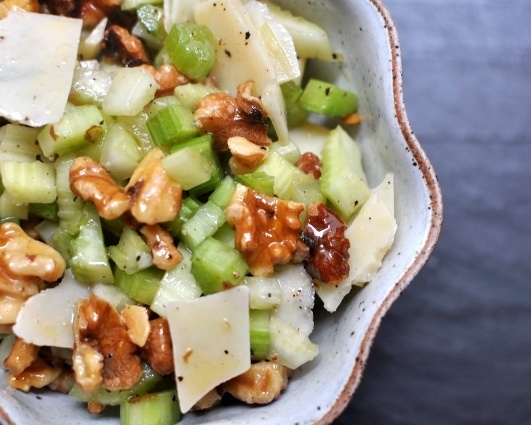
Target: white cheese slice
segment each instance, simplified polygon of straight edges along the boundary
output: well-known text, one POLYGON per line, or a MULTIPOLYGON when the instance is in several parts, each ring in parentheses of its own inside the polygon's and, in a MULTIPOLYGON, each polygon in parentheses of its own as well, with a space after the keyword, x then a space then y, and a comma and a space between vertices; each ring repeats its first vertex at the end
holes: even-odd
POLYGON ((13 329, 15 334, 26 341, 41 346, 52 346, 66 348, 73 348, 74 342, 73 324, 74 310, 76 304, 79 299, 89 298, 90 290, 89 286, 79 283, 68 268, 60 284, 54 288, 46 289, 32 297, 22 306, 13 329))
POLYGON ((248 370, 250 366, 249 292, 246 286, 241 285, 234 288, 186 302, 173 302, 167 304, 167 315, 172 339, 178 399, 182 413, 190 410, 196 402, 218 385, 248 370))
POLYGON ((64 112, 73 77, 82 25, 82 20, 57 16, 19 11, 12 11, 0 23, 0 44, 1 48, 0 63, 0 115, 14 121, 35 127, 59 121, 64 112))

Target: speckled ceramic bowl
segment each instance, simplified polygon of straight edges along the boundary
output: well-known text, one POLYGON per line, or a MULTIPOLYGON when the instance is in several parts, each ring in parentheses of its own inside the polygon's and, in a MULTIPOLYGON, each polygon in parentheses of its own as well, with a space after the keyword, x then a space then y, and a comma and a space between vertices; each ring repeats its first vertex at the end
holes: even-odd
MULTIPOLYGON (((440 232, 442 217, 441 194, 434 171, 409 126, 402 97, 400 53, 397 35, 390 16, 380 0, 282 0, 283 5, 318 23, 328 30, 335 46, 340 46, 347 61, 341 66, 318 68, 311 70, 318 75, 324 73, 341 84, 353 86, 360 98, 360 112, 364 118, 356 136, 362 147, 367 174, 372 186, 376 185, 388 171, 394 173, 396 192, 396 213, 398 229, 394 245, 373 282, 356 295, 351 295, 335 314, 320 312, 312 338, 320 347, 319 357, 296 372, 285 394, 273 404, 262 407, 233 406, 198 415, 187 415, 182 424, 291 424, 330 423, 342 412, 359 384, 377 329, 386 312, 424 264, 433 250, 440 232)), ((25 394, 6 389, 5 375, 0 371, 0 424, 84 424, 88 423, 115 424, 119 420, 103 415, 97 419, 86 412, 85 407, 62 395, 45 392, 25 394)))

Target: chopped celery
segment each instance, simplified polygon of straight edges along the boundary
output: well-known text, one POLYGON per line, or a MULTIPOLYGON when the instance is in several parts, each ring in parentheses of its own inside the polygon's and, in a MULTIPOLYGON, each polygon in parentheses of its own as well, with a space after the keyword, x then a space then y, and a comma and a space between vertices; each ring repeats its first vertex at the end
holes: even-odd
POLYGON ((269 352, 270 344, 270 314, 268 310, 254 310, 250 309, 250 338, 251 356, 252 360, 257 361, 265 360, 269 352))
POLYGON ((218 206, 223 210, 228 204, 233 195, 236 188, 236 182, 230 176, 226 176, 221 183, 210 196, 209 200, 218 206))
POLYGON ((91 104, 101 107, 101 104, 111 85, 112 81, 112 75, 111 73, 101 69, 101 65, 95 60, 86 60, 80 62, 74 71, 72 86, 71 91, 69 96, 69 100, 76 105, 91 104))
POLYGON ((301 125, 307 121, 308 116, 308 112, 301 108, 298 101, 303 91, 301 87, 293 81, 288 81, 280 86, 286 106, 286 108, 288 127, 291 128, 301 125))
POLYGON ((81 106, 74 106, 66 111, 62 119, 58 123, 46 125, 38 135, 38 142, 45 156, 52 159, 54 155, 62 155, 71 152, 95 142, 104 133, 105 122, 101 113, 97 107, 93 105, 83 105, 81 106))
POLYGON ((192 252, 192 273, 197 280, 204 294, 211 294, 240 284, 248 269, 248 267, 244 259, 237 250, 209 236, 192 252))
POLYGON ((214 150, 213 145, 213 140, 211 135, 204 135, 202 136, 196 137, 177 144, 172 147, 170 151, 172 154, 178 150, 190 147, 200 152, 202 156, 206 158, 211 168, 211 176, 209 180, 197 186, 193 187, 190 191, 191 195, 198 196, 212 191, 219 185, 223 178, 223 174, 217 154, 214 150))
POLYGON ((19 161, 20 162, 33 161, 37 159, 41 153, 39 146, 36 141, 40 129, 11 124, 6 124, 0 128, 0 162, 7 160, 19 161))
POLYGON ((355 141, 339 126, 331 131, 329 135, 325 140, 322 151, 322 162, 320 182, 321 189, 333 206, 346 222, 360 208, 370 195, 370 190, 367 185, 365 176, 363 172, 361 160, 361 152, 355 141))
POLYGON ((28 206, 28 213, 41 218, 49 220, 58 220, 58 206, 56 201, 52 203, 30 203, 28 206))
POLYGON ((315 79, 311 79, 306 85, 302 94, 299 99, 299 106, 306 111, 334 117, 344 117, 357 111, 358 103, 358 98, 354 93, 340 88, 336 85, 315 79))
POLYGON ((193 111, 196 109, 196 104, 202 97, 206 95, 217 91, 217 89, 200 83, 190 83, 186 84, 177 86, 174 90, 174 95, 179 101, 182 105, 188 108, 193 111))
POLYGON ((124 180, 130 177, 140 161, 142 157, 142 152, 135 139, 121 124, 113 123, 107 129, 103 141, 100 163, 115 179, 119 181, 124 180))
POLYGON ((53 165, 38 161, 26 162, 4 161, 0 163, 0 172, 2 176, 2 180, 5 190, 9 195, 12 202, 16 204, 41 203, 53 203, 57 197, 56 180, 56 173, 53 165))
POLYGON ((150 134, 153 140, 157 146, 161 146, 178 143, 195 136, 198 132, 192 112, 184 106, 175 104, 162 109, 152 117, 148 119, 146 123, 150 134))
POLYGON ((167 304, 174 301, 190 301, 201 296, 201 289, 191 271, 191 254, 185 247, 178 247, 183 255, 183 260, 173 269, 165 272, 151 306, 151 310, 163 317, 167 316, 166 308, 167 304))
POLYGON ((134 230, 128 227, 124 227, 119 241, 118 245, 109 247, 108 250, 110 258, 114 261, 118 268, 124 271, 128 274, 132 274, 149 267, 153 264, 153 261, 150 249, 139 234, 134 230))
POLYGON ((181 232, 181 239, 189 249, 193 250, 208 237, 213 236, 218 229, 226 222, 225 216, 223 210, 213 202, 209 200, 207 203, 203 204, 189 220, 182 225, 181 232))
POLYGON ((253 172, 251 173, 239 175, 235 177, 236 181, 269 196, 274 196, 274 177, 269 175, 264 172, 253 172))
POLYGON ((178 150, 167 156, 162 161, 162 166, 169 175, 180 183, 184 190, 189 190, 210 180, 212 170, 208 159, 197 150, 192 147, 188 146, 178 150))
POLYGON ((250 308, 257 310, 271 309, 281 303, 282 299, 282 290, 278 279, 274 277, 264 277, 246 276, 244 279, 244 284, 250 289, 250 308))
POLYGON ((142 304, 149 305, 152 303, 158 289, 159 284, 165 272, 155 267, 149 267, 151 268, 144 269, 130 275, 119 268, 116 268, 114 273, 115 283, 118 288, 127 296, 133 300, 142 304))
POLYGON ((149 117, 153 117, 155 115, 164 108, 175 105, 180 105, 179 100, 175 96, 171 95, 163 96, 154 99, 153 101, 147 109, 147 114, 148 112, 149 117))
POLYGON ((236 231, 229 224, 225 222, 216 232, 212 237, 216 239, 231 247, 235 247, 235 237, 236 231))
POLYGON ((28 211, 29 209, 27 204, 17 204, 12 201, 8 193, 4 191, 0 196, 0 218, 5 220, 3 221, 13 221, 24 220, 28 218, 28 211))
POLYGON ((118 390, 110 391, 106 390, 101 387, 97 388, 92 394, 87 395, 76 382, 68 394, 82 402, 90 402, 113 406, 119 405, 131 397, 138 396, 146 394, 162 381, 162 376, 153 370, 150 366, 143 362, 143 370, 141 378, 134 386, 126 390, 118 390))
POLYGON ((161 392, 146 394, 147 395, 133 397, 121 403, 120 408, 120 425, 142 425, 146 424, 155 425, 172 425, 178 422, 180 418, 180 411, 175 390, 166 390, 161 392))
POLYGON ((131 117, 127 116, 120 116, 116 117, 116 122, 123 126, 126 130, 134 136, 139 144, 141 150, 144 155, 146 154, 155 147, 155 145, 151 138, 149 131, 146 124, 149 117, 146 111, 139 114, 131 117))
POLYGON ((138 20, 140 22, 150 35, 157 37, 161 37, 166 35, 163 24, 164 12, 163 8, 152 4, 143 4, 136 9, 138 20))
POLYGON ((181 24, 175 24, 171 29, 165 41, 165 46, 172 62, 176 67, 180 71, 192 80, 202 81, 208 76, 215 60, 215 47, 216 41, 212 32, 207 26, 193 23, 183 23, 181 24))
POLYGON ((173 221, 164 223, 164 225, 168 230, 173 237, 181 236, 181 231, 183 224, 189 220, 192 217, 202 204, 192 196, 189 196, 183 199, 183 200, 177 216, 173 221))
POLYGON ((56 171, 57 205, 58 203, 58 214, 62 227, 71 235, 77 234, 79 227, 79 218, 82 213, 85 202, 79 197, 73 193, 70 187, 69 170, 74 159, 73 157, 69 158, 65 157, 64 159, 58 159, 54 164, 56 171))
POLYGON ((58 223, 50 220, 45 219, 35 226, 35 230, 38 234, 39 238, 52 247, 54 243, 54 235, 59 225, 58 223))
POLYGON ((292 164, 296 164, 299 159, 300 159, 301 155, 300 149, 298 145, 294 141, 290 139, 289 143, 273 142, 270 146, 270 151, 274 151, 287 160, 292 164))
POLYGON ((86 203, 83 209, 83 213, 79 220, 79 233, 71 243, 72 255, 70 263, 74 276, 79 282, 98 283, 113 283, 114 279, 108 259, 103 237, 100 218, 93 204, 86 203))

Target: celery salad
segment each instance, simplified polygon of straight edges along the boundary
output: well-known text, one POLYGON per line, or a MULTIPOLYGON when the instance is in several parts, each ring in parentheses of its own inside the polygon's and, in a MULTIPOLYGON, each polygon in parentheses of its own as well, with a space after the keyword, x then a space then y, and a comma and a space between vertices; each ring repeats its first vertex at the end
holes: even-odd
POLYGON ((0 220, 0 361, 9 386, 25 392, 39 387, 70 394, 96 415, 109 406, 120 406, 121 424, 175 423, 187 412, 214 408, 229 399, 251 404, 268 404, 283 394, 295 370, 319 354, 312 340, 314 302, 333 313, 354 285, 360 289, 373 278, 393 240, 396 229, 392 175, 370 188, 363 170, 361 151, 347 130, 359 124, 358 99, 350 88, 303 76, 308 61, 340 62, 343 58, 320 27, 273 4, 252 0, 45 0, 5 0, 0 3, 0 220))

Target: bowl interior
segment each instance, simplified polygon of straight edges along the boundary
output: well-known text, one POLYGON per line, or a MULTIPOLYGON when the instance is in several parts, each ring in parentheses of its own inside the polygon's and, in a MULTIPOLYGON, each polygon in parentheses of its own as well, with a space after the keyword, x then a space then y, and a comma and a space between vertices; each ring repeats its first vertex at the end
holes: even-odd
MULTIPOLYGON (((394 245, 373 282, 356 294, 350 294, 340 309, 333 315, 319 310, 315 329, 310 339, 319 345, 320 353, 314 361, 304 366, 294 375, 286 392, 273 404, 261 407, 231 406, 206 413, 186 415, 182 424, 216 423, 245 424, 251 423, 284 424, 329 423, 344 409, 359 382, 372 340, 383 316, 392 303, 425 262, 434 246, 440 229, 441 213, 440 193, 430 164, 410 131, 402 104, 400 72, 396 34, 386 11, 378 0, 334 1, 282 0, 280 4, 323 26, 345 56, 345 64, 312 67, 313 75, 333 75, 336 82, 357 92, 360 100, 360 112, 363 120, 355 135, 362 148, 365 167, 371 187, 377 185, 388 171, 395 175, 395 212, 398 224, 394 245)), ((60 423, 81 424, 96 418, 86 412, 85 406, 61 395, 45 392, 24 394, 7 388, 5 374, 0 371, 0 424, 4 413, 15 424, 31 423, 52 424, 60 423)), ((116 419, 104 415, 98 418, 98 424, 116 423, 116 419)))

